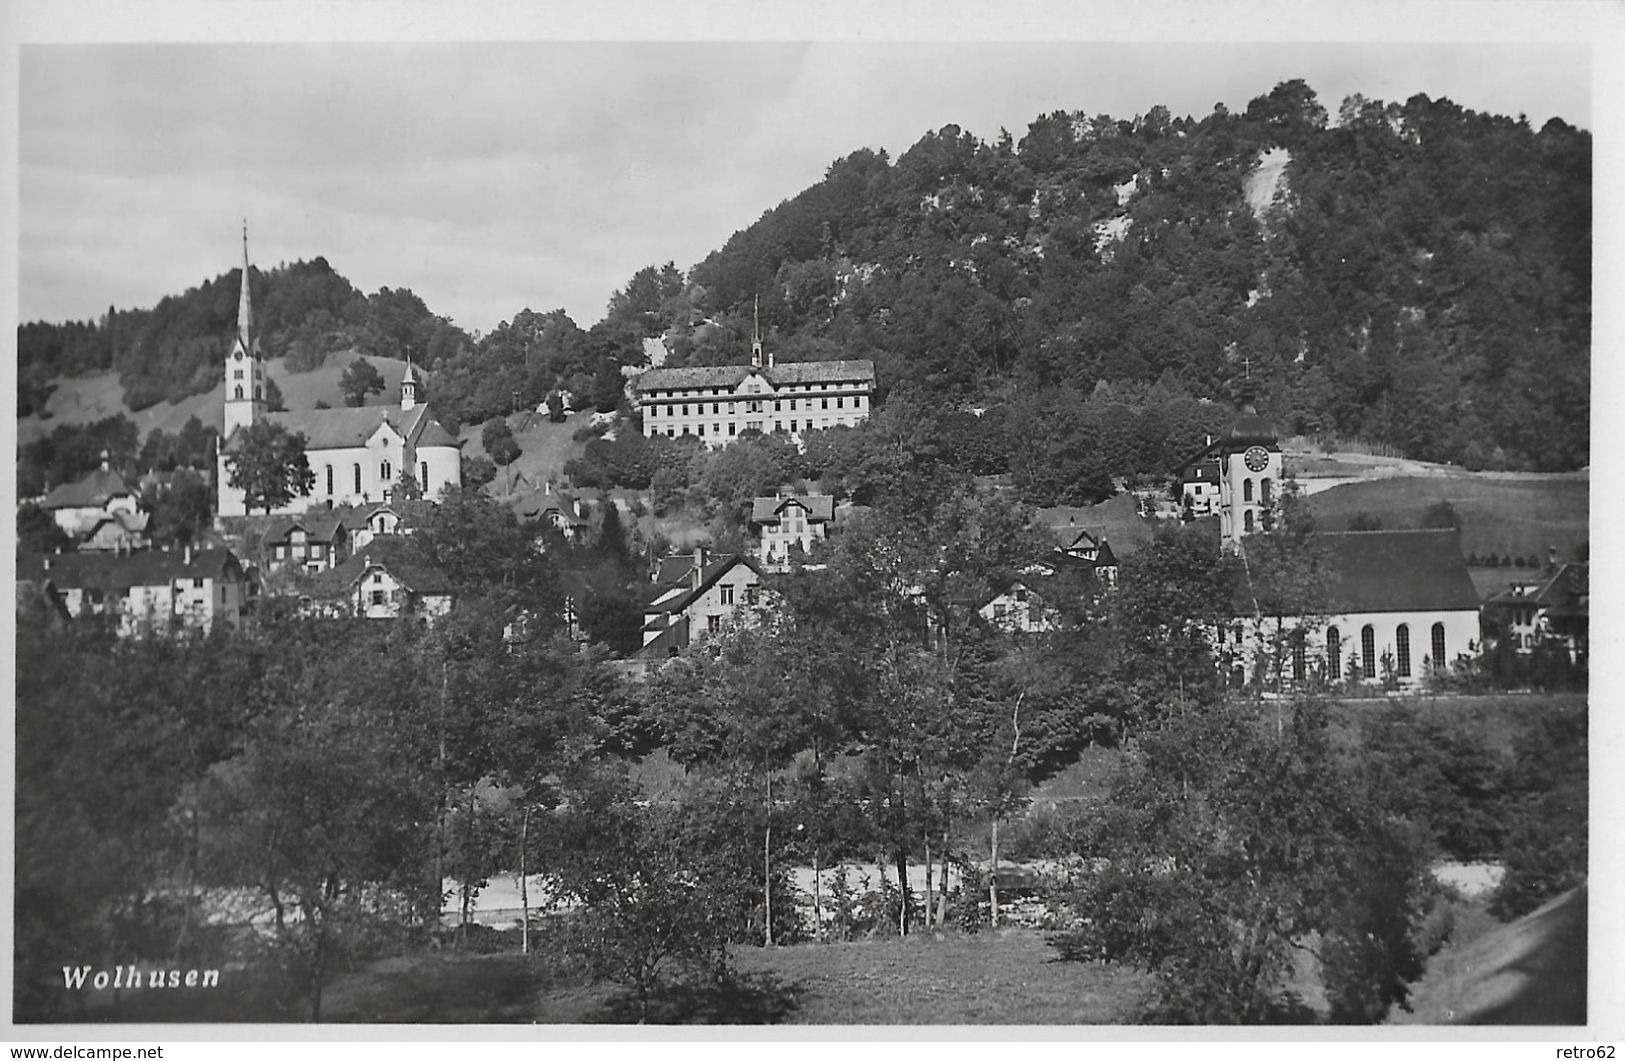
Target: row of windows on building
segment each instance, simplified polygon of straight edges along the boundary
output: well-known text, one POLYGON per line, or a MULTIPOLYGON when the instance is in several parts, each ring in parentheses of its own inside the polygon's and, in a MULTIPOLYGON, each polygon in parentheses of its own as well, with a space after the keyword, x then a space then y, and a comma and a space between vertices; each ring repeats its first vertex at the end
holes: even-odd
MULTIPOLYGON (((679 405, 650 404, 648 408, 650 417, 659 417, 663 408, 670 410, 665 416, 690 416, 690 402, 679 405)), ((766 399, 747 399, 745 403, 747 413, 765 413, 766 399)), ((729 415, 737 414, 738 399, 728 399, 727 403, 729 415)), ((846 396, 835 396, 835 409, 846 409, 846 396)), ((773 411, 783 412, 784 399, 772 399, 773 411)), ((693 403, 695 415, 705 415, 705 403, 693 403)), ((711 415, 720 415, 722 402, 711 402, 711 415)), ((852 408, 862 409, 862 399, 861 395, 853 395, 852 408)), ((818 398, 822 410, 830 409, 830 397, 818 398)), ((788 399, 789 411, 796 412, 798 399, 788 399)), ((812 398, 806 401, 809 412, 812 408, 812 398)))
MULTIPOLYGON (((680 432, 676 426, 668 426, 664 433, 669 437, 694 434, 700 437, 707 437, 706 424, 694 425, 693 431, 690 425, 682 425, 680 432)), ((738 425, 731 422, 726 425, 725 433, 722 424, 711 424, 711 435, 717 437, 727 436, 732 437, 738 433, 738 425)), ((824 426, 856 426, 857 419, 834 418, 824 426)), ((744 425, 744 430, 764 431, 764 421, 747 421, 744 425)), ((801 430, 800 421, 792 419, 789 423, 789 433, 794 434, 801 430)), ((772 431, 782 432, 786 430, 784 420, 775 420, 772 431)), ((815 430, 814 421, 808 420, 806 424, 806 430, 815 430)))
MULTIPOLYGON (((1378 676, 1382 662, 1377 653, 1375 628, 1370 624, 1364 624, 1360 630, 1358 655, 1354 659, 1352 677, 1358 679, 1378 676)), ((1402 623, 1395 628, 1393 664, 1395 677, 1403 679, 1413 677, 1411 636, 1409 625, 1402 623)), ((1337 626, 1330 626, 1326 635, 1326 656, 1328 673, 1341 676, 1344 670, 1342 633, 1337 626)), ((1443 668, 1447 663, 1446 631, 1443 622, 1435 622, 1431 629, 1431 654, 1427 660, 1434 669, 1443 668)), ((1303 630, 1297 630, 1291 638, 1293 680, 1303 681, 1307 673, 1307 652, 1303 630)), ((1239 624, 1232 631, 1233 640, 1239 646, 1244 635, 1239 624)), ((1225 629, 1221 626, 1218 639, 1221 646, 1225 643, 1225 629)))
MULTIPOLYGON (((335 494, 335 466, 330 464, 325 466, 325 492, 329 495, 335 494)), ((362 478, 362 467, 360 463, 353 463, 353 493, 364 493, 362 478)), ((392 481, 393 467, 390 461, 380 461, 379 479, 384 482, 392 481)), ((419 462, 419 489, 427 489, 428 477, 428 462, 419 462)))

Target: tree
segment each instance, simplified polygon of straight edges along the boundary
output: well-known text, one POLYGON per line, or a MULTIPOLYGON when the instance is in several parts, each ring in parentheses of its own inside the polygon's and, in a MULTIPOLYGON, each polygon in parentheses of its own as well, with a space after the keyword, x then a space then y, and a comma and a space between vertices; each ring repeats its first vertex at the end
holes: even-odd
POLYGON ((1239 703, 1167 718, 1160 730, 1146 735, 1088 843, 1090 854, 1109 860, 1080 887, 1074 906, 1091 920, 1050 940, 1065 959, 1128 960, 1155 975, 1158 988, 1150 1016, 1166 1022, 1248 1024, 1305 1016, 1285 993, 1295 951, 1308 950, 1318 959, 1334 1022, 1374 1022, 1408 997, 1407 985, 1423 971, 1415 930, 1420 921, 1427 849, 1415 829, 1385 807, 1386 792, 1364 786, 1359 775, 1333 753, 1323 705, 1300 698, 1283 732, 1239 703))
MULTIPOLYGON (((505 419, 501 417, 494 417, 483 426, 481 437, 482 443, 489 458, 498 466, 507 469, 521 456, 522 451, 505 419)), ((512 480, 505 478, 505 483, 512 480)))
POLYGON ((280 425, 267 421, 256 421, 238 434, 226 459, 229 486, 243 491, 246 511, 261 509, 266 513, 289 504, 294 498, 309 495, 316 478, 306 458, 306 437, 301 433, 290 433, 280 425))
POLYGON ((382 393, 386 385, 382 375, 370 362, 358 356, 345 370, 339 383, 347 406, 354 407, 364 406, 368 394, 382 393))
POLYGON ((18 507, 16 518, 17 543, 20 551, 35 553, 50 553, 58 550, 72 547, 72 541, 62 530, 50 514, 33 502, 26 502, 18 507))
POLYGON ((266 374, 264 398, 266 411, 271 412, 281 412, 286 411, 285 401, 282 393, 274 378, 266 374))

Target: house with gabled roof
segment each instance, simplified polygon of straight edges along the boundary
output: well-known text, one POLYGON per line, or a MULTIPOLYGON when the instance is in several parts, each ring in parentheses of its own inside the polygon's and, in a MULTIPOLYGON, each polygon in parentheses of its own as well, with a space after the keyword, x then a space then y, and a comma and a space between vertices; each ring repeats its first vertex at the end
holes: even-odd
POLYGON ((1534 577, 1516 581, 1505 590, 1489 598, 1483 607, 1486 636, 1508 646, 1518 655, 1530 655, 1543 646, 1561 645, 1575 664, 1585 661, 1589 654, 1589 564, 1557 563, 1556 559, 1534 577))
POLYGON ((461 455, 458 442, 436 420, 427 405, 417 403, 417 379, 409 362, 399 383, 399 407, 386 406, 270 412, 265 409, 265 368, 250 297, 246 227, 236 336, 226 359, 223 429, 217 468, 217 514, 223 517, 246 515, 243 491, 230 485, 230 460, 241 444, 241 432, 254 423, 269 422, 306 437, 306 458, 315 478, 311 494, 293 499, 271 514, 295 514, 313 506, 336 507, 390 500, 403 475, 411 474, 424 497, 432 500, 461 485, 461 455))
POLYGON ((151 517, 148 511, 127 511, 121 507, 111 512, 105 513, 91 523, 78 545, 81 552, 111 551, 116 552, 126 552, 146 548, 150 543, 147 532, 151 517))
POLYGON ((138 498, 119 473, 110 468, 108 452, 103 450, 99 469, 76 481, 59 485, 48 491, 39 506, 49 513, 62 531, 71 538, 80 538, 92 530, 107 517, 121 512, 131 514, 138 512, 138 498))
POLYGON ((288 570, 313 574, 337 566, 349 555, 348 538, 341 518, 337 514, 315 511, 296 516, 272 517, 261 536, 261 554, 265 572, 288 570))
POLYGON ((556 491, 550 482, 544 482, 540 489, 533 488, 515 495, 509 503, 517 518, 524 524, 546 526, 559 531, 568 541, 574 541, 591 526, 584 514, 582 502, 573 494, 560 490, 556 491))
POLYGON ((712 555, 702 547, 692 553, 663 559, 644 601, 643 647, 637 655, 662 657, 687 647, 693 639, 716 633, 740 608, 759 603, 763 570, 754 558, 740 554, 712 555))
POLYGON ((727 445, 745 431, 782 432, 799 441, 808 431, 863 423, 871 413, 876 371, 871 360, 840 360, 776 364, 771 353, 764 353, 758 324, 753 331, 751 365, 655 368, 638 375, 633 384, 646 438, 661 435, 672 438, 695 435, 711 449, 727 445))
POLYGON ((805 495, 779 494, 773 497, 756 497, 752 502, 751 527, 759 540, 757 558, 765 570, 784 571, 790 569, 792 555, 804 559, 810 556, 816 544, 824 541, 834 521, 835 509, 833 496, 813 494, 805 495))
POLYGON ((148 550, 131 553, 77 553, 23 556, 17 562, 17 582, 51 583, 67 613, 76 619, 106 616, 121 637, 151 632, 160 634, 185 628, 205 630, 222 621, 234 625, 240 621, 247 583, 242 565, 229 550, 221 548, 195 550, 189 547, 179 550, 148 550))
POLYGON ((301 601, 307 611, 318 614, 372 619, 419 618, 429 622, 449 612, 454 602, 454 589, 445 574, 421 558, 410 539, 396 536, 373 537, 361 550, 334 568, 315 577, 307 598, 301 601))

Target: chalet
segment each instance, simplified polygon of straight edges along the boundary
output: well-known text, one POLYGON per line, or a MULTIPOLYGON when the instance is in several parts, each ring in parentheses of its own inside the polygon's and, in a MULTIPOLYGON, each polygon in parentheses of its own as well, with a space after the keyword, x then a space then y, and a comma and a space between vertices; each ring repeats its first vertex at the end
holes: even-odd
POLYGON ((261 537, 261 554, 265 572, 285 570, 315 574, 339 565, 349 554, 349 543, 342 519, 336 515, 317 512, 298 516, 272 518, 261 537))
POLYGON ((76 619, 106 615, 121 636, 167 632, 183 628, 205 630, 220 622, 239 623, 246 590, 246 580, 242 566, 228 549, 188 549, 179 551, 150 550, 133 553, 80 553, 22 557, 17 564, 18 582, 51 583, 67 613, 76 619))
POLYGON ((454 594, 447 576, 421 559, 409 541, 402 537, 380 536, 369 541, 358 553, 318 576, 307 599, 301 601, 308 613, 371 619, 420 618, 428 622, 449 612, 454 602, 454 594))
POLYGON ((646 437, 698 437, 709 449, 726 445, 746 431, 781 432, 798 441, 809 431, 864 422, 871 412, 875 383, 874 363, 869 360, 844 360, 775 364, 771 353, 764 355, 758 327, 754 335, 751 365, 656 368, 640 374, 633 383, 646 437))
POLYGON ((804 559, 810 555, 815 543, 824 541, 834 520, 834 497, 827 495, 778 495, 774 497, 758 497, 753 499, 751 525, 759 539, 757 558, 765 570, 788 571, 793 555, 804 559))
POLYGON ((137 497, 129 488, 120 474, 110 469, 107 451, 102 451, 100 468, 76 482, 59 485, 48 492, 40 506, 49 513, 63 532, 71 538, 78 539, 94 529, 107 517, 118 513, 135 514, 138 508, 137 497))
POLYGON ((734 554, 712 557, 702 547, 691 554, 664 558, 658 567, 644 606, 643 646, 637 655, 647 658, 671 655, 688 646, 693 639, 717 632, 740 607, 758 603, 763 570, 753 557, 734 554))
POLYGON ((349 554, 359 553, 374 537, 396 535, 410 535, 414 524, 422 519, 433 504, 419 500, 397 500, 365 504, 338 511, 346 540, 346 549, 349 554))
POLYGON ((1536 577, 1515 582, 1506 590, 1488 599, 1483 605, 1485 636, 1511 646, 1516 654, 1527 655, 1544 646, 1559 645, 1568 653, 1571 662, 1583 663, 1589 655, 1589 565, 1573 563, 1559 564, 1554 561, 1536 577))
POLYGON ((584 515, 581 501, 573 495, 562 491, 554 491, 551 483, 544 483, 539 491, 533 488, 515 496, 509 505, 521 523, 550 527, 558 531, 569 541, 575 541, 590 525, 584 515))

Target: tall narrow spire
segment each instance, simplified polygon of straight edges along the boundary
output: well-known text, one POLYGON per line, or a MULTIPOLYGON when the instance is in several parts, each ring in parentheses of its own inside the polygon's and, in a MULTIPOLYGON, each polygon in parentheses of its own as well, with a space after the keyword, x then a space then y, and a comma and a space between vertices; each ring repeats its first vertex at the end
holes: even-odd
POLYGON ((237 327, 238 340, 246 353, 253 354, 254 348, 252 331, 253 327, 250 287, 250 271, 247 238, 247 223, 245 218, 243 224, 243 261, 237 327))

